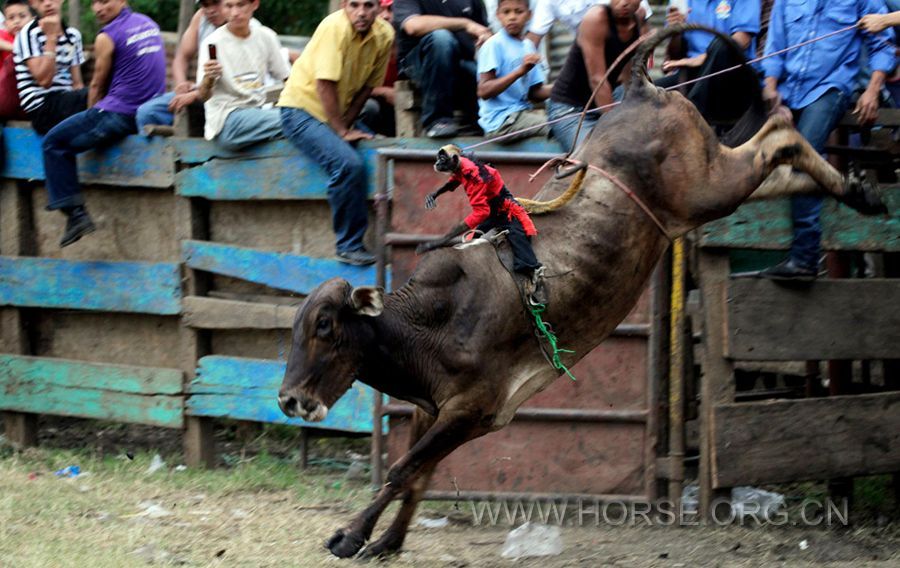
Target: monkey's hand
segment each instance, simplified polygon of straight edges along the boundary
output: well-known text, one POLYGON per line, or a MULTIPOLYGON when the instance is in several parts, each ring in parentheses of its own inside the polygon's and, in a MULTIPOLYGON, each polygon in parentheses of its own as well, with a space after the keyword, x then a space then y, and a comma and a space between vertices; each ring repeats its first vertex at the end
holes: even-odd
POLYGON ((425 203, 425 208, 428 210, 432 210, 436 208, 436 199, 438 195, 436 191, 427 195, 426 194, 425 203))

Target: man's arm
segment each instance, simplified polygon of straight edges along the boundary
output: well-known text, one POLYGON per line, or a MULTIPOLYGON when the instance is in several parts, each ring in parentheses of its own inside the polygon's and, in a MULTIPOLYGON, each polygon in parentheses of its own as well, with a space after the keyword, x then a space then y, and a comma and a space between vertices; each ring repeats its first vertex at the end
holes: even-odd
POLYGON ((353 98, 346 112, 343 117, 343 122, 348 129, 355 123, 365 103, 372 94, 373 88, 371 87, 363 87, 353 98))
POLYGON ((114 49, 114 43, 110 36, 104 33, 100 33, 95 40, 94 49, 94 56, 95 62, 93 74, 88 93, 88 108, 92 108, 96 104, 104 97, 107 91, 112 72, 114 49))
MULTIPOLYGON (((682 59, 684 52, 684 48, 683 33, 672 37, 666 49, 666 59, 673 60, 682 59)), ((686 14, 682 14, 677 8, 671 6, 667 9, 666 20, 666 25, 671 26, 685 23, 687 18, 686 14)))
POLYGON ((900 26, 900 11, 896 11, 888 14, 868 14, 862 17, 859 22, 859 27, 870 33, 878 33, 890 27, 900 26))
MULTIPOLYGON (((605 9, 593 9, 587 13, 580 26, 576 40, 582 50, 587 74, 592 92, 596 89, 603 77, 607 71, 607 66, 605 56, 605 43, 609 27, 605 9)), ((610 82, 606 81, 596 94, 593 100, 597 106, 607 105, 613 102, 610 82)))
MULTIPOLYGON (((893 35, 891 31, 883 30, 876 34, 868 34, 863 37, 869 52, 869 67, 873 70, 868 86, 859 99, 853 112, 861 124, 869 124, 875 121, 877 117, 881 91, 888 73, 894 69, 896 61, 894 48, 892 44, 893 35)), ((882 13, 886 17, 884 3, 869 0, 862 6, 864 14, 882 13)))
POLYGON ((553 12, 553 3, 557 0, 537 0, 533 12, 526 38, 531 41, 537 47, 539 47, 541 40, 550 30, 555 20, 555 15, 553 12))
MULTIPOLYGON (((46 37, 43 53, 34 55, 24 61, 33 78, 41 87, 46 88, 50 87, 57 72, 56 59, 56 53, 59 37, 62 32, 61 19, 57 16, 41 18, 39 25, 46 37)), ((30 38, 22 37, 23 41, 30 42, 30 38)))
POLYGON ((82 89, 84 86, 84 82, 80 64, 70 66, 70 70, 74 89, 82 89))
POLYGON ((316 79, 316 90, 324 109, 329 126, 343 139, 350 142, 371 137, 369 135, 360 131, 351 129, 344 122, 344 117, 341 115, 338 97, 337 82, 323 79, 316 79))
POLYGON ((183 94, 193 89, 195 85, 187 77, 190 61, 197 56, 199 45, 199 27, 202 17, 202 12, 198 10, 192 18, 180 41, 172 62, 172 66, 173 80, 175 84, 175 92, 178 94, 183 94))
POLYGON ((464 31, 474 37, 478 46, 493 34, 489 28, 467 18, 457 17, 449 17, 430 15, 414 15, 406 19, 402 24, 402 28, 405 33, 413 37, 421 37, 436 30, 445 29, 451 31, 464 31))

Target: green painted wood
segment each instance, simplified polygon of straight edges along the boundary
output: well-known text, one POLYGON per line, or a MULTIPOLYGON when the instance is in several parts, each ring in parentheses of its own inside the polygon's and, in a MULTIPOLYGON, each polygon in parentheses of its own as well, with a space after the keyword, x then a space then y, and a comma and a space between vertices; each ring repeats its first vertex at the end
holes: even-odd
POLYGON ((21 412, 82 417, 177 428, 183 425, 183 400, 182 391, 183 373, 179 370, 103 364, 57 359, 4 355, 0 355, 0 409, 21 412))
MULTIPOLYGON (((175 177, 175 149, 165 138, 150 138, 142 136, 130 136, 115 144, 105 148, 84 153, 78 157, 79 177, 81 182, 117 186, 156 188, 168 188, 173 185, 175 177)), ((3 148, 2 177, 14 179, 41 180, 45 177, 40 137, 30 128, 4 127, 3 132, 3 148)))
POLYGON ((174 263, 84 261, 23 257, 0 257, 0 305, 47 308, 62 308, 171 315, 180 314, 181 285, 179 265, 174 263))
POLYGON ((278 361, 216 356, 208 356, 200 359, 196 377, 190 384, 186 407, 188 415, 237 419, 354 432, 372 432, 372 409, 374 390, 357 382, 334 406, 323 421, 313 423, 294 418, 288 419, 278 407, 277 396, 285 371, 286 362, 278 361))
MULTIPOLYGON (((715 247, 783 250, 790 247, 792 232, 789 201, 785 199, 768 201, 756 201, 746 203, 730 216, 707 224, 700 228, 700 246, 705 247, 715 247)), ((888 215, 876 216, 863 216, 831 199, 827 199, 822 213, 823 249, 830 250, 888 251, 900 252, 900 185, 884 189, 884 195, 889 211, 888 215)))
POLYGON ((327 279, 338 277, 346 279, 353 285, 374 285, 376 278, 374 266, 362 267, 350 265, 329 259, 322 259, 290 254, 256 250, 248 248, 201 241, 184 241, 182 245, 183 259, 188 267, 236 278, 284 290, 306 294, 327 279))

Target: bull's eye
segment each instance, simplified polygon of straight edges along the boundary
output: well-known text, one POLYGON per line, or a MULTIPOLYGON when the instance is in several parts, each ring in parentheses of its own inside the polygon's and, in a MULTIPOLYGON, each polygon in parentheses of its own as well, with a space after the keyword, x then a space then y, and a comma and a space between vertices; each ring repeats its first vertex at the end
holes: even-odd
POLYGON ((332 326, 330 318, 323 317, 317 320, 316 325, 316 333, 318 337, 322 338, 326 338, 330 336, 332 330, 332 326))

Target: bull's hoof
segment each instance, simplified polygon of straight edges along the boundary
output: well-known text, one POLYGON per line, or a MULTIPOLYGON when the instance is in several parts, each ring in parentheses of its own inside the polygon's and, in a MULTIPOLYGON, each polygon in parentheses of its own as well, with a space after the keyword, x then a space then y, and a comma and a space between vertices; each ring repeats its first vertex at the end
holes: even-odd
POLYGON ((326 543, 326 548, 328 548, 332 554, 340 558, 349 558, 357 554, 362 548, 365 543, 365 539, 360 535, 346 529, 339 529, 326 543))
POLYGON ((851 171, 845 181, 845 193, 838 198, 844 204, 865 215, 875 215, 884 214, 888 212, 877 185, 870 182, 863 176, 851 171))
POLYGON ((393 538, 386 534, 376 541, 371 543, 360 553, 359 558, 364 560, 379 559, 387 559, 399 553, 402 547, 402 539, 393 538))

